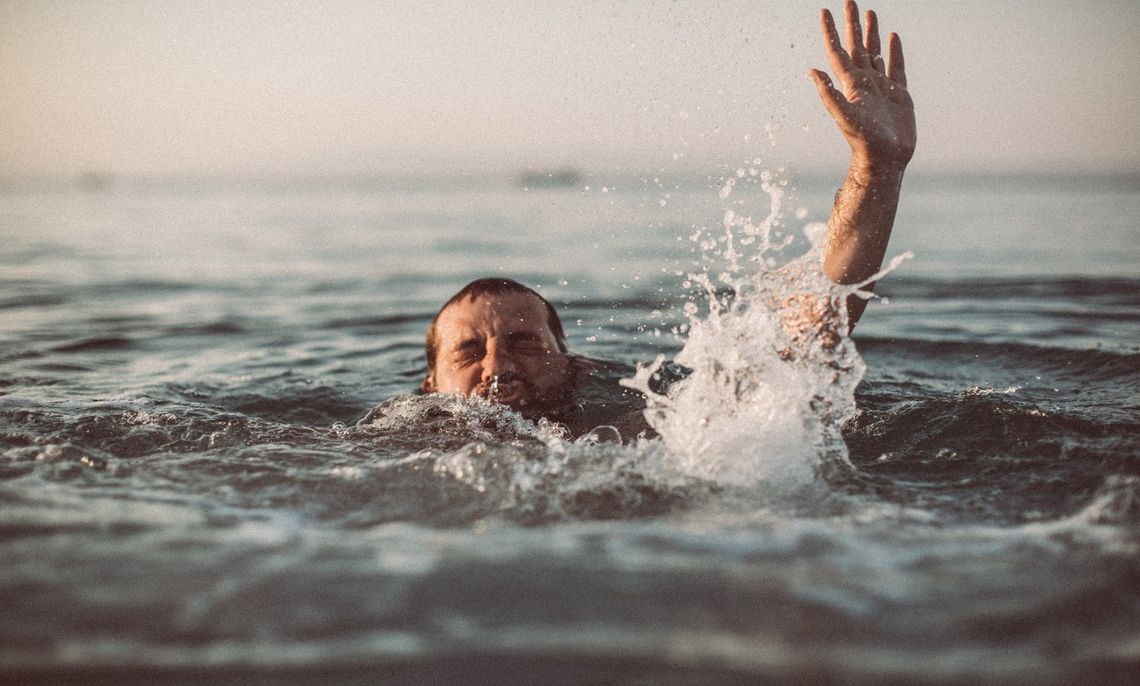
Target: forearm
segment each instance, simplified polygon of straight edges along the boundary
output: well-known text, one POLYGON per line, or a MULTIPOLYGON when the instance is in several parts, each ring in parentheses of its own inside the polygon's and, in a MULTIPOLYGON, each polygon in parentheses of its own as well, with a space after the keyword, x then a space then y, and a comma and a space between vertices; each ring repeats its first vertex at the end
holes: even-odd
MULTIPOLYGON (((855 0, 846 0, 845 5, 847 49, 843 48, 834 20, 829 11, 821 10, 820 18, 825 50, 840 87, 824 72, 814 69, 809 72, 816 85, 823 103, 851 148, 852 158, 847 177, 838 194, 829 222, 824 257, 824 272, 830 279, 839 284, 859 284, 867 281, 879 271, 885 254, 898 204, 903 171, 915 152, 916 136, 914 104, 908 91, 901 40, 895 33, 889 34, 887 49, 889 64, 884 57, 875 12, 866 13, 866 32, 862 28, 855 0)), ((866 301, 854 295, 848 298, 849 325, 853 327, 865 307, 866 301)))
MULTIPOLYGON (((824 272, 831 280, 839 284, 853 284, 865 281, 880 270, 886 251, 898 205, 904 166, 895 164, 871 164, 856 155, 853 159, 846 178, 838 193, 829 221, 824 256, 824 272)), ((847 301, 852 326, 857 321, 867 302, 854 295, 847 301)), ((873 284, 868 284, 867 289, 873 288, 873 284)))

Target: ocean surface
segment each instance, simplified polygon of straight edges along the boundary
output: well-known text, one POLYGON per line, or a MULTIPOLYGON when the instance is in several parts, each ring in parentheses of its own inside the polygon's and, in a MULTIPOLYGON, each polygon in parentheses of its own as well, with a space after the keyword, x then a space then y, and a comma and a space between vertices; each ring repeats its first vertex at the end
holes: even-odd
POLYGON ((0 185, 0 676, 3 683, 377 683, 752 684, 780 680, 814 683, 1134 683, 1140 672, 1140 182, 1136 178, 908 177, 888 257, 901 256, 849 340, 790 339, 780 316, 797 294, 842 298, 819 281, 812 244, 841 177, 799 178, 744 166, 706 178, 587 174, 571 186, 526 188, 499 178, 190 179, 10 180, 0 185), (590 395, 599 428, 534 424, 488 403, 414 394, 423 373, 423 332, 440 304, 468 280, 499 274, 538 288, 562 313, 572 350, 604 363, 608 381, 590 395), (638 435, 608 415, 647 405, 654 430, 638 435), (670 385, 649 382, 659 358, 693 370, 670 385))

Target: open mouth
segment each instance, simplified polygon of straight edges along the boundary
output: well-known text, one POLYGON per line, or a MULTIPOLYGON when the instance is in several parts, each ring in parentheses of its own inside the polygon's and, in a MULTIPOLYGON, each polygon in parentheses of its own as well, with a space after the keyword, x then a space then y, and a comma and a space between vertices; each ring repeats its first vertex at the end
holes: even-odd
POLYGON ((526 390, 525 384, 518 380, 503 381, 493 378, 490 383, 480 385, 474 393, 490 401, 513 406, 522 403, 526 390))
POLYGON ((521 393, 521 389, 517 386, 508 384, 509 385, 500 385, 499 387, 489 390, 487 397, 491 401, 505 404, 509 404, 518 399, 521 393))

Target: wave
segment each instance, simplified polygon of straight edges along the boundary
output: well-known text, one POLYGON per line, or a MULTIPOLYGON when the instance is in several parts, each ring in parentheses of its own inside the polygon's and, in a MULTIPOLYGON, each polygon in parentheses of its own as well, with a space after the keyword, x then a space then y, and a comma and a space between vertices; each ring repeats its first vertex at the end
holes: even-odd
POLYGON ((935 368, 949 360, 978 359, 995 368, 1012 367, 1059 373, 1085 382, 1121 382, 1134 386, 1140 391, 1140 381, 1136 377, 1136 370, 1140 368, 1140 352, 1097 348, 1079 349, 1015 342, 995 342, 905 338, 888 338, 857 336, 857 343, 862 353, 922 361, 935 368))
POLYGON ((1014 298, 1039 298, 1092 300, 1101 304, 1140 305, 1140 278, 1071 276, 1067 277, 1046 276, 1007 278, 942 278, 922 277, 900 274, 883 281, 876 290, 884 296, 895 297, 959 300, 969 299, 986 301, 1014 298))
POLYGON ((119 336, 102 336, 85 339, 62 345, 52 348, 52 352, 71 353, 96 352, 130 349, 136 345, 134 341, 128 338, 119 336))
POLYGON ((1120 475, 1140 475, 1140 422, 1133 417, 1110 420, 1021 399, 1016 389, 1000 390, 973 388, 950 396, 931 392, 901 400, 893 389, 881 389, 870 383, 860 396, 860 411, 844 427, 843 435, 863 485, 889 500, 924 506, 960 518, 1018 522, 1065 517, 1082 508, 1106 481, 1120 475))

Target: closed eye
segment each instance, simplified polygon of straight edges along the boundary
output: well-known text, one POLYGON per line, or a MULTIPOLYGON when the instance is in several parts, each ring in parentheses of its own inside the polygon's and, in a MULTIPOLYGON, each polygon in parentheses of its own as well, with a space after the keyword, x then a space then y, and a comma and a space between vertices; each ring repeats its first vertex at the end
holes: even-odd
POLYGON ((548 349, 544 342, 537 336, 531 333, 521 332, 522 333, 512 334, 509 338, 509 343, 512 350, 523 354, 534 355, 547 352, 548 349))
POLYGON ((484 346, 480 342, 472 340, 460 343, 454 350, 451 356, 453 361, 459 365, 465 365, 473 363, 482 357, 485 351, 484 346))

